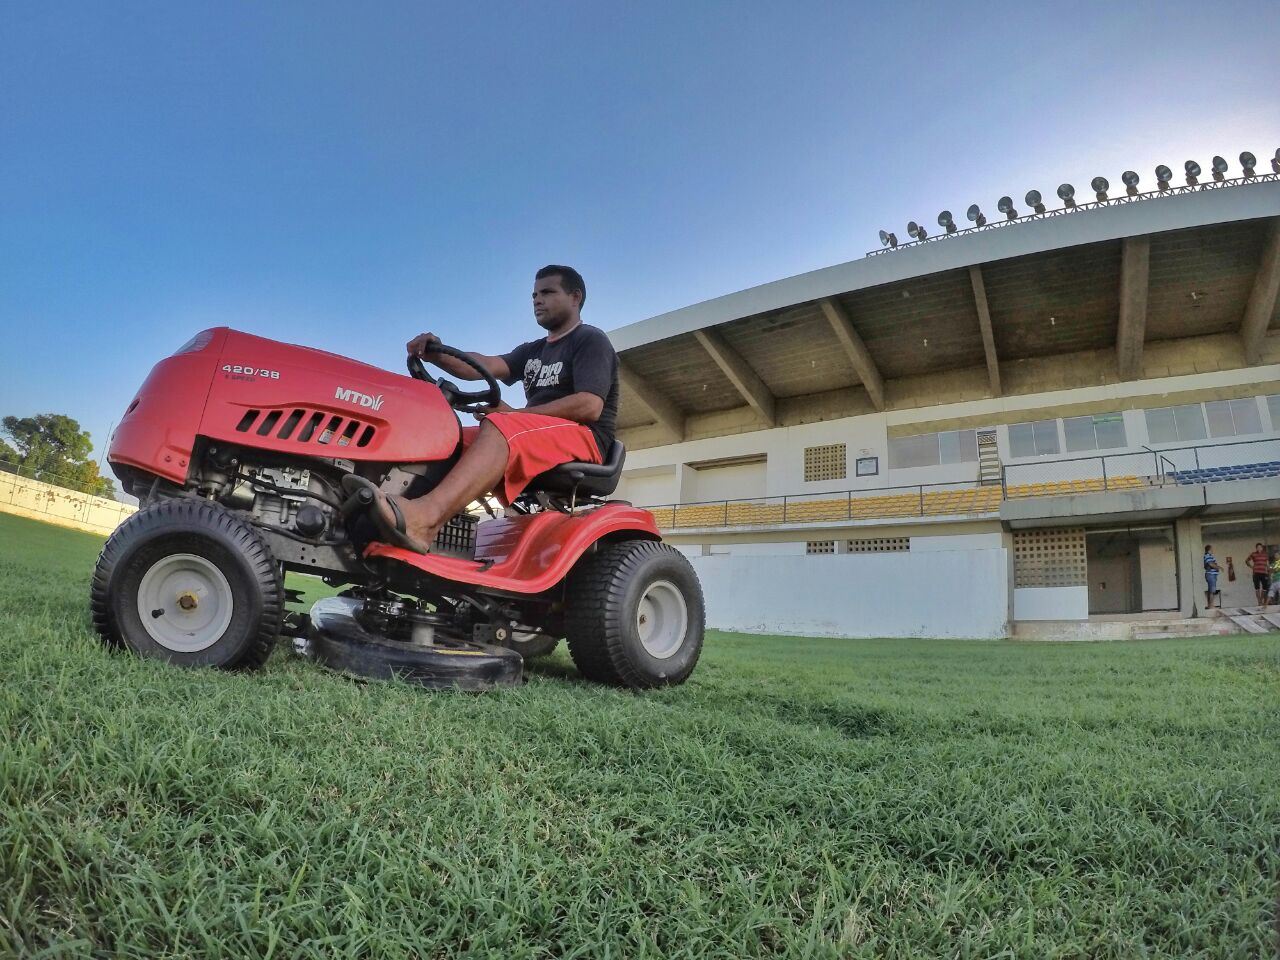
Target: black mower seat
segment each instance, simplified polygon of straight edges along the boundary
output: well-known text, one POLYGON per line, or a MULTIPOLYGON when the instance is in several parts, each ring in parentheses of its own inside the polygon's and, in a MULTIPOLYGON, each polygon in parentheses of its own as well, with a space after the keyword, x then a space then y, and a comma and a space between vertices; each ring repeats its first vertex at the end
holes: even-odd
POLYGON ((616 438, 610 447, 608 456, 603 464, 572 462, 562 464, 533 478, 526 487, 527 492, 543 491, 547 493, 568 496, 576 495, 580 497, 605 497, 613 493, 619 483, 625 458, 625 446, 616 438))

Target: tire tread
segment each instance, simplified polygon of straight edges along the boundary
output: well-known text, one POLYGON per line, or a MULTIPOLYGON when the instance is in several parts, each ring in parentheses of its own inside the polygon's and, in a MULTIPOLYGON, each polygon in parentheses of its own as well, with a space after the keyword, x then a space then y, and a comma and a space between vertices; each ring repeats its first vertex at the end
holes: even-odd
POLYGON ((265 540, 256 529, 227 509, 205 500, 181 498, 165 500, 147 507, 133 515, 116 529, 105 543, 96 563, 91 585, 90 602, 93 624, 104 644, 111 648, 121 648, 127 645, 111 608, 111 580, 122 558, 139 539, 168 532, 179 533, 211 532, 220 534, 228 541, 227 546, 243 556, 261 592, 263 608, 258 631, 234 662, 223 665, 227 669, 254 669, 261 666, 269 657, 281 628, 285 604, 284 589, 280 570, 265 540))
POLYGON ((656 554, 670 554, 685 559, 678 551, 661 541, 647 540, 628 540, 604 543, 591 555, 581 560, 570 575, 566 629, 570 655, 581 674, 589 680, 607 685, 643 689, 683 682, 696 665, 700 650, 679 677, 657 679, 647 676, 638 670, 627 655, 621 630, 623 605, 627 585, 644 559, 656 554))

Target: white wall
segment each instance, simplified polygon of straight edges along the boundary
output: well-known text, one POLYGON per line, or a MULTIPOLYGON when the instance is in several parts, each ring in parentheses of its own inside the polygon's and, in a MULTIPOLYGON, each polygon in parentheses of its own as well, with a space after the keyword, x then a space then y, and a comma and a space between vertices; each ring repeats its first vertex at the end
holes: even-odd
POLYGON ((804 556, 807 552, 807 543, 803 541, 781 541, 777 542, 753 543, 722 543, 708 545, 705 552, 710 556, 804 556))
POLYGON ((638 506, 656 506, 674 503, 680 500, 675 471, 669 468, 661 473, 645 472, 634 474, 625 473, 614 496, 619 499, 626 500, 638 506))
POLYGON ((692 559, 706 595, 708 627, 751 633, 840 637, 943 637, 993 639, 1008 636, 1007 553, 1003 548, 930 552, 926 555, 899 553, 756 557, 750 556, 706 556, 692 559))
POLYGON ((109 534, 125 519, 137 511, 136 507, 113 500, 97 497, 8 473, 0 472, 0 511, 94 533, 109 534))
POLYGON ((1014 592, 1014 619, 1019 621, 1030 620, 1087 620, 1089 616, 1088 586, 1016 588, 1014 592))
POLYGON ((758 498, 766 496, 767 480, 767 461, 693 470, 692 484, 687 485, 683 498, 684 502, 758 498))
POLYGON ((967 534, 944 536, 919 536, 911 534, 910 552, 970 550, 1001 548, 1002 544, 1002 535, 998 531, 993 533, 967 534))

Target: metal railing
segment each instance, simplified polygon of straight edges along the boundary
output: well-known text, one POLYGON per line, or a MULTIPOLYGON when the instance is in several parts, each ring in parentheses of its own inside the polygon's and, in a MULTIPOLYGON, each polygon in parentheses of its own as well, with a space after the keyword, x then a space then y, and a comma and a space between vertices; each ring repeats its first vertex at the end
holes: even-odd
POLYGON ((1003 500, 1139 489, 1204 481, 1192 471, 1280 462, 1280 437, 1255 439, 1072 458, 1062 458, 1004 465, 999 485, 968 481, 874 487, 819 493, 698 501, 645 507, 663 529, 677 529, 850 521, 861 519, 887 519, 997 514, 1003 500))
POLYGON ((903 485, 817 493, 693 502, 646 507, 655 517, 660 527, 668 529, 723 526, 741 526, 842 521, 868 518, 893 518, 996 513, 1002 496, 998 485, 982 485, 976 481, 903 485))
POLYGON ((1006 499, 1136 489, 1145 487, 1203 482, 1208 478, 1196 472, 1227 467, 1246 467, 1280 461, 1280 438, 1273 437, 1157 449, 1144 446, 1143 451, 1006 464, 1002 467, 1002 487, 1006 499))

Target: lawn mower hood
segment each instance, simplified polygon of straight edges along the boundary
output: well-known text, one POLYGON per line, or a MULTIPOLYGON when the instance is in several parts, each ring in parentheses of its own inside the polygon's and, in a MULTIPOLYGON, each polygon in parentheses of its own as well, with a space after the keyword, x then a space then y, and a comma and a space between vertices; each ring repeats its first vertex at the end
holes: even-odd
POLYGON ((127 409, 112 438, 107 459, 122 480, 122 468, 138 468, 177 483, 185 482, 197 436, 277 453, 387 463, 427 462, 446 459, 456 451, 462 434, 458 416, 437 386, 320 350, 279 342, 218 326, 195 335, 173 355, 156 364, 127 409))

